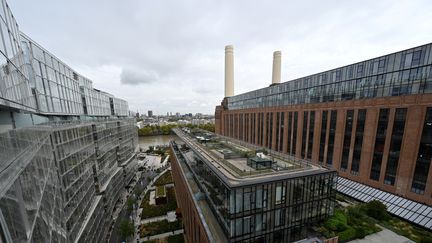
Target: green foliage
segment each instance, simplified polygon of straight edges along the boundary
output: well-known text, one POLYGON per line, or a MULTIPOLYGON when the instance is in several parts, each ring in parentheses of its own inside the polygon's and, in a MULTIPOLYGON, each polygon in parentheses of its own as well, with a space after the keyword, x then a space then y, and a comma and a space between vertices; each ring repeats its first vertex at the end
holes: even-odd
POLYGON ((143 193, 143 189, 139 187, 136 187, 134 190, 135 196, 138 197, 143 193))
POLYGON ((168 236, 167 241, 169 243, 183 243, 185 242, 184 237, 184 235, 182 234, 178 234, 180 235, 168 236))
MULTIPOLYGON (((155 125, 147 125, 140 129, 138 129, 138 135, 141 136, 165 135, 167 135, 171 134, 171 129, 178 127, 180 125, 174 124, 170 124, 166 125, 161 125, 163 126, 155 125)), ((203 124, 197 125, 187 124, 185 126, 191 129, 197 128, 212 132, 215 132, 215 125, 213 124, 203 124)))
POLYGON ((196 125, 188 124, 185 126, 191 129, 196 128, 204 130, 211 132, 215 132, 215 124, 204 124, 196 125))
POLYGON ((176 202, 175 192, 173 187, 170 187, 166 189, 167 197, 167 202, 166 204, 158 205, 150 205, 149 202, 150 196, 150 192, 147 193, 144 198, 142 202, 141 206, 143 209, 141 216, 142 219, 150 218, 165 215, 167 214, 167 212, 176 210, 177 206, 177 200, 176 202))
POLYGON ((160 186, 156 187, 156 196, 159 197, 164 196, 165 194, 165 187, 163 186, 160 186))
POLYGON ((338 237, 339 235, 339 241, 344 242, 351 240, 356 238, 356 230, 354 228, 350 227, 349 226, 346 230, 339 232, 338 237))
POLYGON ((127 206, 127 211, 130 212, 132 211, 133 207, 133 206, 136 202, 137 200, 131 197, 130 196, 127 200, 126 204, 127 206))
POLYGON ((378 201, 370 201, 369 203, 356 205, 340 210, 336 210, 334 215, 325 221, 324 225, 318 229, 325 237, 330 238, 335 236, 339 236, 339 241, 344 242, 355 239, 362 238, 370 234, 377 232, 381 230, 376 224, 378 223, 400 235, 402 235, 416 242, 432 243, 432 233, 418 227, 414 226, 407 222, 395 217, 390 216, 387 212, 385 205, 378 201))
POLYGON ((432 243, 432 232, 426 230, 422 228, 420 228, 400 219, 395 217, 389 216, 389 220, 379 222, 386 227, 398 234, 406 237, 412 240, 412 241, 419 242, 432 243))
POLYGON ((125 240, 134 235, 135 231, 135 229, 134 225, 131 221, 127 220, 122 220, 119 224, 117 230, 117 231, 121 237, 121 238, 125 240))
POLYGON ((320 232, 324 234, 328 238, 339 236, 339 241, 344 242, 358 238, 363 238, 367 235, 380 231, 381 229, 375 225, 375 220, 366 215, 361 205, 349 207, 345 210, 336 210, 333 216, 328 219, 320 229, 320 232))
POLYGON ((432 243, 432 236, 423 236, 421 237, 419 242, 422 243, 432 243))
POLYGON ((387 220, 389 216, 387 212, 387 207, 381 202, 377 200, 373 200, 365 204, 365 208, 367 215, 374 218, 378 220, 387 220))
POLYGON ((141 136, 163 135, 168 135, 171 133, 171 129, 176 127, 179 125, 173 124, 170 124, 166 125, 161 125, 163 126, 155 125, 147 125, 142 128, 138 130, 138 135, 141 136))
POLYGON ((341 211, 336 211, 333 217, 326 221, 325 226, 327 228, 333 231, 341 232, 347 229, 347 218, 343 212, 341 211))
POLYGON ((154 186, 160 186, 173 183, 173 180, 171 171, 167 171, 162 175, 154 182, 154 186))

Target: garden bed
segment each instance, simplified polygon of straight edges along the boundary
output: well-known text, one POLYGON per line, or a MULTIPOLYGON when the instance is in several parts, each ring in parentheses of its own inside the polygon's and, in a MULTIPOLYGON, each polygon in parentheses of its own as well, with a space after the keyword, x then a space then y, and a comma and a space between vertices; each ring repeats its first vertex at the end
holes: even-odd
MULTIPOLYGON (((339 236, 339 242, 346 242, 354 239, 363 238, 368 235, 382 230, 377 225, 382 226, 398 234, 406 237, 416 242, 428 243, 432 243, 432 233, 426 230, 411 224, 410 223, 388 214, 385 205, 378 201, 372 200, 371 202, 358 204, 342 209, 336 210, 334 215, 325 221, 324 225, 319 228, 319 230, 325 237, 330 238, 335 236, 339 236)), ((345 197, 339 195, 338 200, 348 203, 353 203, 349 200, 345 200, 345 197)))
POLYGON ((150 205, 149 203, 150 195, 149 191, 145 196, 143 202, 142 200, 141 208, 143 208, 142 215, 141 213, 141 218, 144 219, 160 216, 166 215, 168 213, 167 212, 176 210, 177 206, 177 205, 174 188, 172 187, 168 187, 170 188, 166 188, 167 199, 167 203, 166 204, 158 205, 150 205))
POLYGON ((158 186, 156 189, 156 197, 162 197, 166 196, 166 191, 165 186, 158 186))
POLYGON ((381 231, 381 229, 376 224, 376 220, 368 216, 361 210, 359 206, 353 206, 346 209, 336 210, 334 215, 325 221, 324 225, 318 230, 327 238, 331 238, 339 235, 339 242, 345 242, 359 238, 363 238, 367 235, 381 231))
POLYGON ((141 225, 140 228, 140 236, 141 238, 149 236, 161 234, 167 232, 172 232, 176 230, 182 229, 182 224, 181 220, 179 220, 172 222, 168 222, 167 220, 163 220, 163 221, 152 222, 147 224, 141 225))
POLYGON ((168 184, 172 184, 173 182, 171 171, 167 170, 169 171, 167 171, 163 174, 154 182, 154 186, 162 186, 168 184))

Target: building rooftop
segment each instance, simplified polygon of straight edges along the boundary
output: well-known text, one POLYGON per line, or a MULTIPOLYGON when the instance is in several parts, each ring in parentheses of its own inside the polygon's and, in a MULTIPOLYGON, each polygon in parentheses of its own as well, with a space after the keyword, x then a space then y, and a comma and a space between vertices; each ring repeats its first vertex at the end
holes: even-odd
POLYGON ((217 176, 221 178, 224 183, 231 187, 235 186, 253 184, 283 179, 311 175, 330 171, 326 168, 314 165, 307 160, 303 160, 284 154, 271 151, 271 153, 266 155, 265 159, 272 161, 271 168, 256 169, 248 165, 248 158, 256 157, 256 152, 264 151, 263 148, 237 141, 233 139, 220 136, 216 136, 209 142, 201 143, 188 133, 176 128, 174 131, 202 162, 207 164, 209 168, 213 170, 217 176), (224 151, 228 153, 220 152, 224 151))

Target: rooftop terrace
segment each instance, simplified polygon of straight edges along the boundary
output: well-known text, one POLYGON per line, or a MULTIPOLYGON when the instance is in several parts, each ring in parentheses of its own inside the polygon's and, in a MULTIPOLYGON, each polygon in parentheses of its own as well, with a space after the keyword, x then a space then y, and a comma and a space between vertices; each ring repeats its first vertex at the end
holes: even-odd
POLYGON ((212 138, 208 141, 200 143, 200 139, 196 139, 196 134, 185 132, 180 129, 174 129, 174 131, 182 140, 195 154, 202 162, 207 164, 225 183, 231 187, 233 186, 258 183, 293 177, 305 176, 322 172, 327 172, 328 169, 310 164, 308 160, 303 160, 287 155, 263 149, 263 148, 224 137, 218 136, 212 134, 212 138), (272 160, 271 167, 257 169, 248 165, 248 159, 257 157, 257 154, 266 160, 272 160))

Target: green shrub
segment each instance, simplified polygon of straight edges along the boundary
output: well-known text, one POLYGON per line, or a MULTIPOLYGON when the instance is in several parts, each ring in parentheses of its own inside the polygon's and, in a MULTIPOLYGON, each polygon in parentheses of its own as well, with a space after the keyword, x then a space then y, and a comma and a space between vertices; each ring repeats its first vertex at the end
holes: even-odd
POLYGON ((426 236, 422 236, 419 242, 422 243, 432 243, 432 237, 426 236))
POLYGON ((173 179, 172 176, 171 171, 167 171, 162 175, 154 182, 154 186, 162 186, 164 185, 173 183, 173 179))
POLYGON ((167 203, 166 204, 158 205, 150 205, 149 202, 150 196, 150 192, 147 192, 142 202, 141 207, 143 210, 141 214, 141 218, 143 219, 150 218, 158 216, 166 215, 167 212, 176 210, 177 206, 175 191, 173 187, 169 187, 167 188, 166 189, 167 199, 167 203))
POLYGON ((373 200, 364 205, 366 206, 365 207, 367 215, 381 221, 384 220, 386 220, 390 217, 389 216, 386 209, 388 208, 381 202, 377 200, 373 200))
POLYGON ((347 219, 343 212, 341 211, 336 211, 333 217, 328 220, 325 225, 327 228, 333 231, 337 231, 339 232, 343 231, 348 228, 347 223, 347 219))
POLYGON ((347 229, 343 231, 338 234, 339 238, 339 241, 344 242, 348 241, 352 239, 356 238, 356 230, 354 228, 350 227, 347 228, 347 229))
POLYGON ((184 240, 184 235, 182 234, 178 234, 180 235, 168 236, 167 241, 167 243, 182 243, 186 242, 184 240))
POLYGON ((140 236, 143 237, 155 235, 167 232, 171 232, 182 228, 182 222, 183 221, 179 220, 172 222, 168 222, 167 220, 163 220, 161 221, 153 222, 146 224, 140 226, 140 236))

